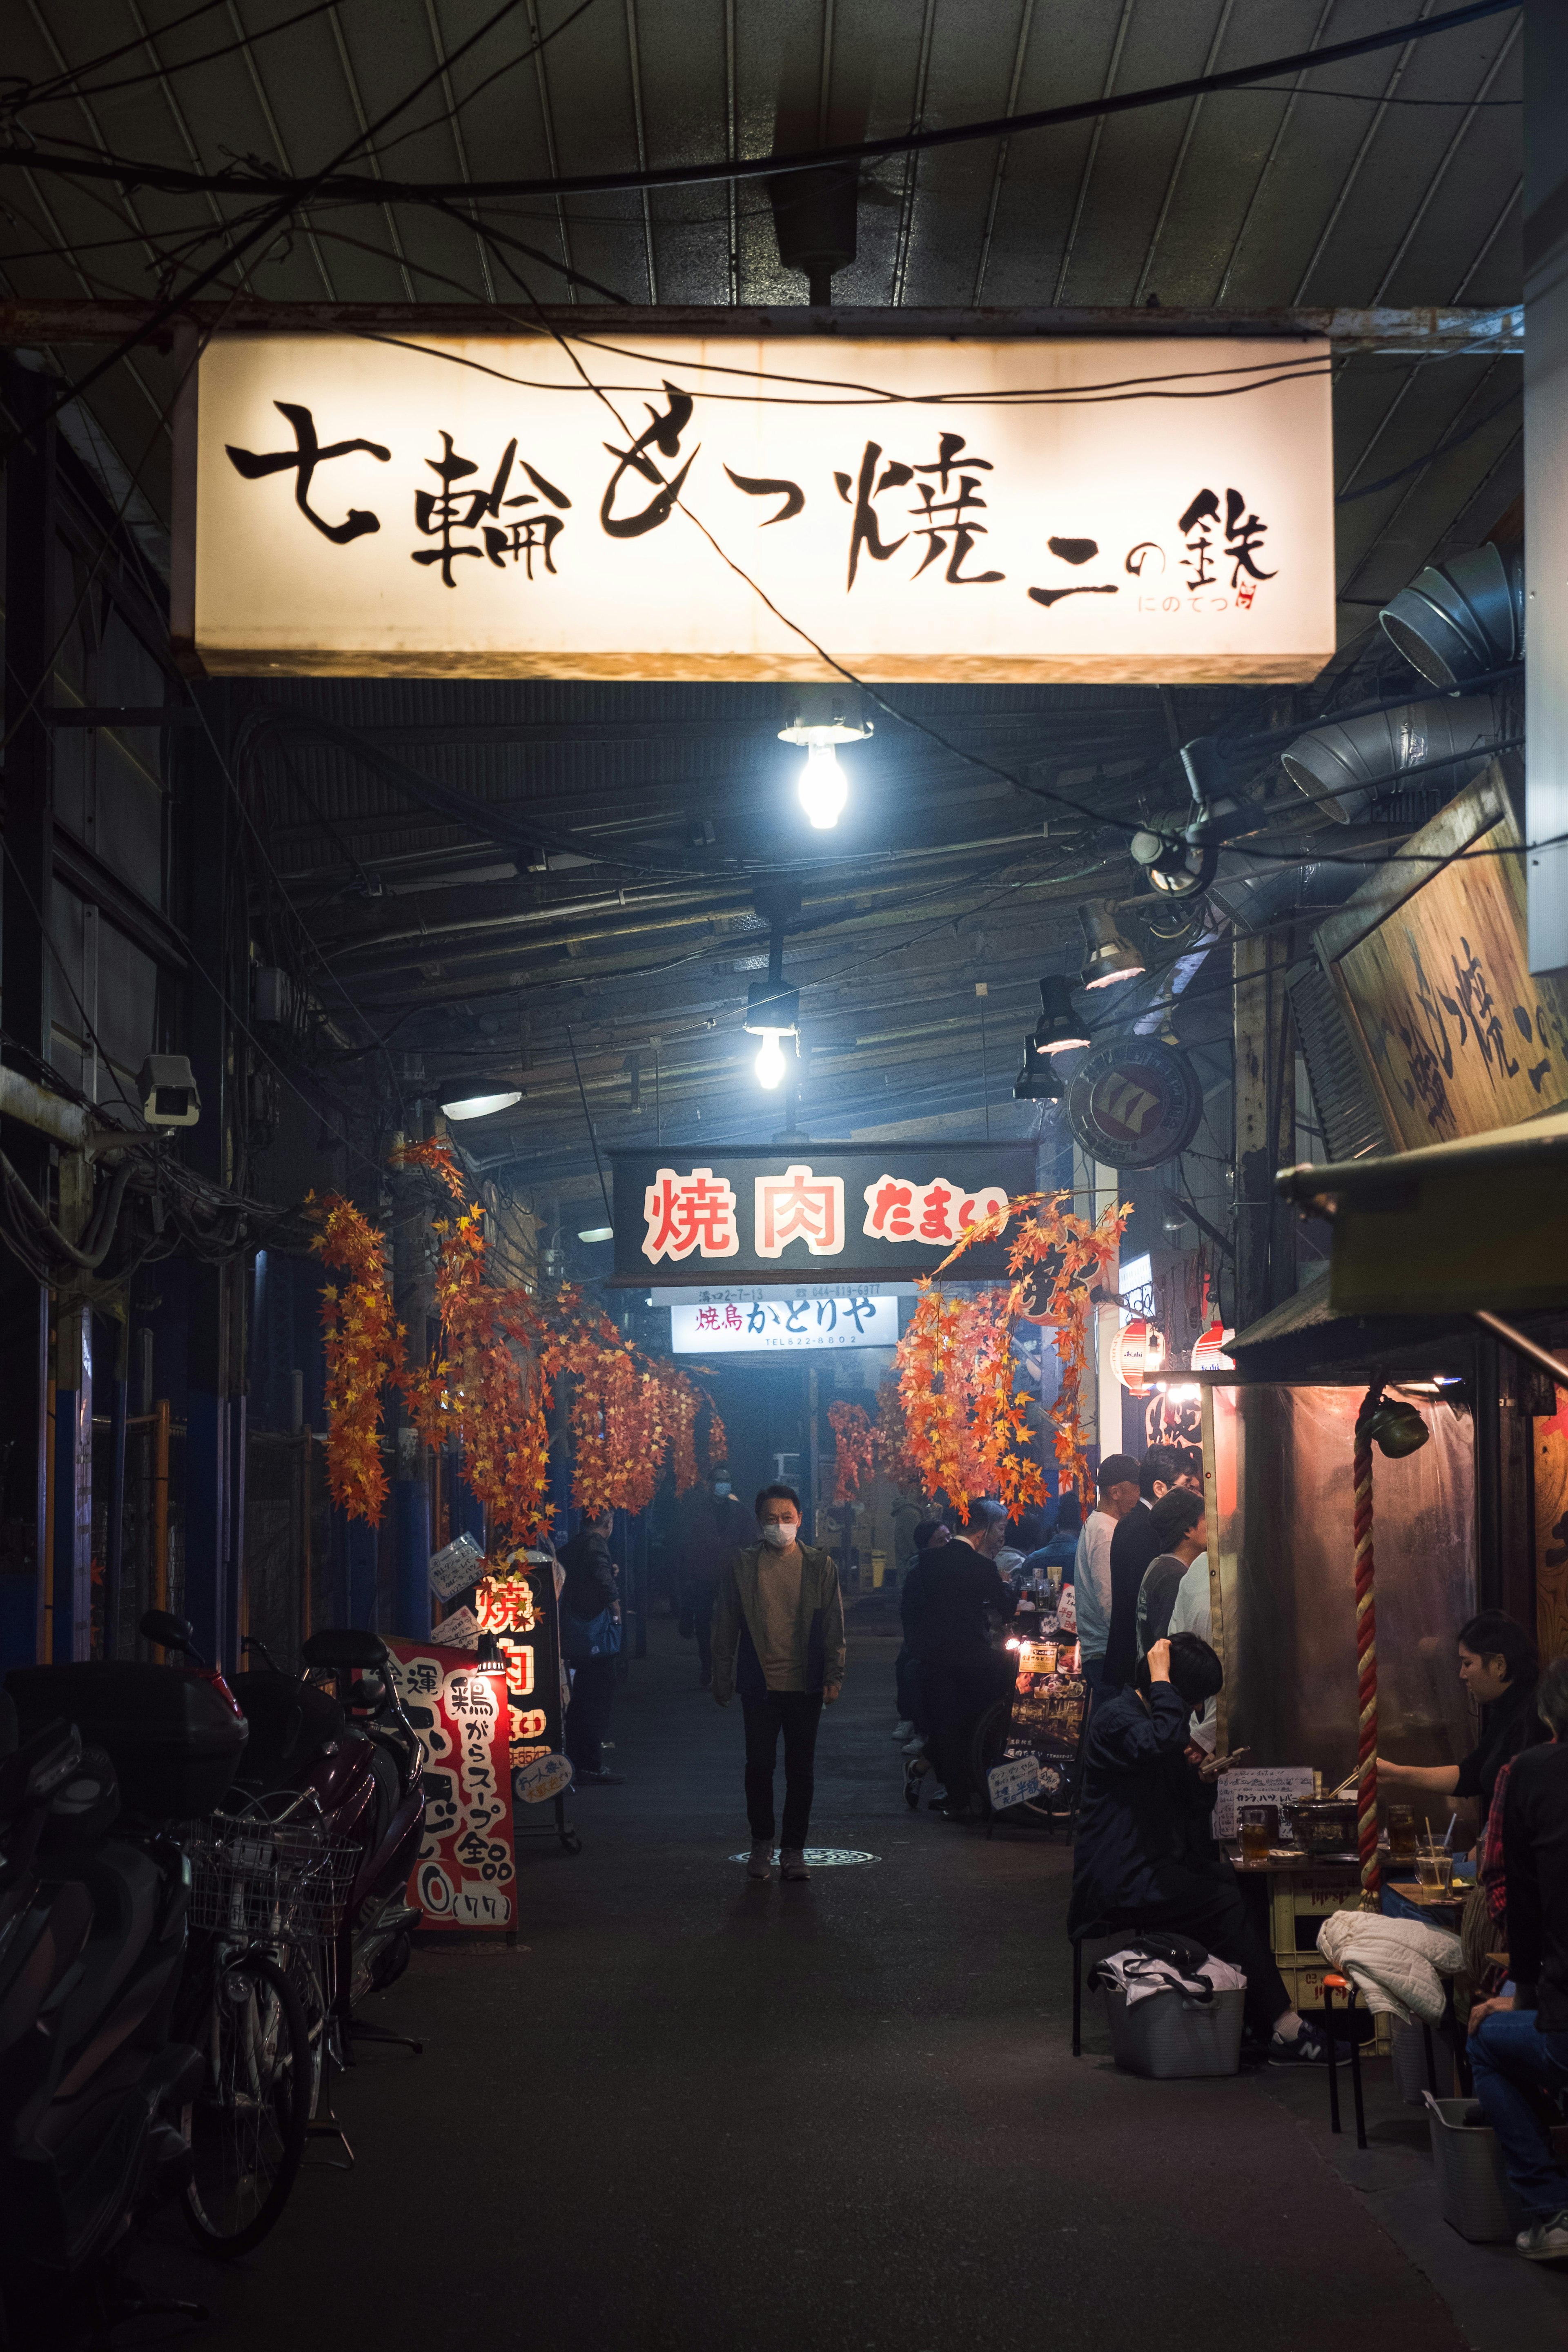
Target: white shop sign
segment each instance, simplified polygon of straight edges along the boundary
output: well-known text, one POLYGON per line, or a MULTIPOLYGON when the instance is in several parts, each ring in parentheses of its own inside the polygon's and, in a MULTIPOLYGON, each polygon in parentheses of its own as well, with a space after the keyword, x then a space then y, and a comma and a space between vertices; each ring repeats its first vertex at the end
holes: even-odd
POLYGON ((672 1351, 705 1354, 750 1351, 793 1351, 863 1347, 894 1347, 900 1338, 897 1297, 857 1294, 824 1299, 776 1294, 757 1297, 750 1304, 702 1305, 683 1304, 670 1307, 672 1351))
POLYGON ((879 680, 1308 680, 1334 651, 1331 426, 1328 345, 1314 340, 1191 339, 1006 341, 629 337, 626 347, 574 346, 593 383, 547 336, 389 341, 345 335, 239 335, 211 341, 176 411, 174 635, 208 672, 496 675, 626 678, 835 677, 801 630, 847 669, 879 680))
POLYGON ((1214 1834, 1224 1841, 1237 1836, 1237 1807, 1251 1803, 1279 1804, 1312 1796, 1313 1778, 1311 1768, 1239 1768, 1219 1779, 1214 1821, 1214 1834))

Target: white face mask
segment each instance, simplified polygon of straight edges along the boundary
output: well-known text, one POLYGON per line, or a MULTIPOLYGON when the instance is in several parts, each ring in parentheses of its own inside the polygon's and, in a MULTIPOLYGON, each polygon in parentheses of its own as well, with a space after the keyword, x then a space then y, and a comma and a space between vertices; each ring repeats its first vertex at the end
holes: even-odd
POLYGON ((763 1538, 776 1548, 782 1549, 789 1547, 795 1540, 798 1532, 799 1521, 771 1522, 763 1527, 762 1532, 763 1538))
POLYGON ((715 1481, 713 1489, 714 1495, 720 1498, 727 1497, 732 1493, 731 1484, 726 1480, 715 1481))

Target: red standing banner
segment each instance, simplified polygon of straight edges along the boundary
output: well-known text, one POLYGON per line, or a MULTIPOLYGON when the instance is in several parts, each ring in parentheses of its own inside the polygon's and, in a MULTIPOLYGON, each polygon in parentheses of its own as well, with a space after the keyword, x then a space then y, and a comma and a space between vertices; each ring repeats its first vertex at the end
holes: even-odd
POLYGON ((473 1653, 428 1642, 386 1637, 399 1693, 424 1748, 426 1806, 424 1836, 410 1880, 409 1900, 419 1907, 425 1927, 509 1932, 516 1927, 516 1878, 510 1779, 510 1729, 505 1676, 495 1669, 477 1666, 473 1653))

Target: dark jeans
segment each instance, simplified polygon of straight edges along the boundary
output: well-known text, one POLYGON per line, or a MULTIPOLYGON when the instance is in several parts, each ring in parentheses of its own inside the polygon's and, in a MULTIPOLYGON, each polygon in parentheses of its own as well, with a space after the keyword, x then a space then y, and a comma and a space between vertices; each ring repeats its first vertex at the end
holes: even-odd
POLYGON ((1542 2093, 1559 2100, 1568 2090, 1568 2032, 1541 2032, 1530 2010, 1489 2014, 1467 2045, 1475 2091, 1487 2120, 1498 2137, 1510 2186, 1532 2221, 1551 2219, 1568 2209, 1568 2175, 1556 2158, 1542 2112, 1542 2093))
POLYGON ((814 1788, 814 1753, 823 1703, 822 1693, 769 1691, 764 1698, 742 1700, 745 1738, 745 1791, 749 1823, 755 1842, 771 1843, 774 1834, 773 1775, 779 1734, 783 1734, 785 1786, 781 1849, 803 1850, 807 1838, 814 1788))
POLYGON ((1182 1892, 1161 1903, 1131 1913, 1113 1913, 1106 1924, 1110 1931, 1162 1929, 1190 1936, 1213 1956, 1238 1967, 1247 1978, 1243 2014, 1248 2030, 1258 2039, 1268 2038, 1277 2021, 1293 2004, 1267 1942, 1247 1909, 1240 1890, 1227 1864, 1224 1874, 1211 1878, 1195 1872, 1168 1873, 1167 1879, 1183 1881, 1182 1892))
POLYGON ((974 1730, 983 1712, 1011 1685, 1010 1660, 981 1643, 966 1643, 922 1658, 920 1668, 927 1717, 927 1735, 937 1770, 952 1804, 961 1807, 972 1795, 971 1750, 974 1730))
POLYGON ((929 1727, 922 1687, 922 1670, 916 1654, 906 1644, 901 1647, 895 1664, 896 1698, 900 1722, 909 1722, 922 1737, 927 1735, 929 1727))
POLYGON ((608 1725, 616 1685, 616 1659, 613 1656, 594 1656, 567 1662, 572 1669, 572 1694, 564 1722, 563 1743, 566 1754, 574 1766, 587 1772, 602 1769, 602 1740, 608 1725))

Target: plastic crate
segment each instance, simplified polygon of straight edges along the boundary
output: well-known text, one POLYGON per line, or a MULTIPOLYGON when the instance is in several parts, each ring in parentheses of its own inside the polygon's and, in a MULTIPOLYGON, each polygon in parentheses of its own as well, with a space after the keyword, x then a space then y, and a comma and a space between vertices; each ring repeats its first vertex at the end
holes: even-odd
MULTIPOLYGON (((1395 2086, 1405 2105, 1422 2108, 1428 2087, 1426 2048, 1421 2025, 1394 2021, 1392 2037, 1393 2071, 1395 2086)), ((1441 2099, 1451 2099, 1457 2089, 1453 2052, 1443 2032, 1435 2026, 1431 2031, 1433 2074, 1436 2095, 1441 2099)))
POLYGON ((1271 1937, 1275 1957, 1279 1961, 1292 1960, 1317 1950, 1317 1934, 1324 1919, 1341 1911, 1360 1911, 1362 1892, 1359 1881, 1343 1874, 1312 1869, 1305 1864, 1301 1870, 1279 1873, 1270 1881, 1271 1937))
POLYGON ((1244 1997, 1239 1990, 1219 1991, 1208 2004, 1191 2000, 1173 1990, 1151 1995, 1130 2006, 1120 1987, 1102 1988, 1115 2063, 1123 2070, 1152 2079, 1176 2079, 1228 2075, 1238 2073, 1244 1997))
MULTIPOLYGON (((1472 2243, 1509 2243, 1525 2226, 1528 2218, 1512 2195, 1497 2137, 1488 2126, 1463 2121, 1475 2104, 1463 2098, 1435 2098, 1424 2093, 1443 2219, 1463 2237, 1472 2243)), ((1552 2137, 1559 2161, 1568 2160, 1568 2126, 1554 2127, 1552 2137)))

